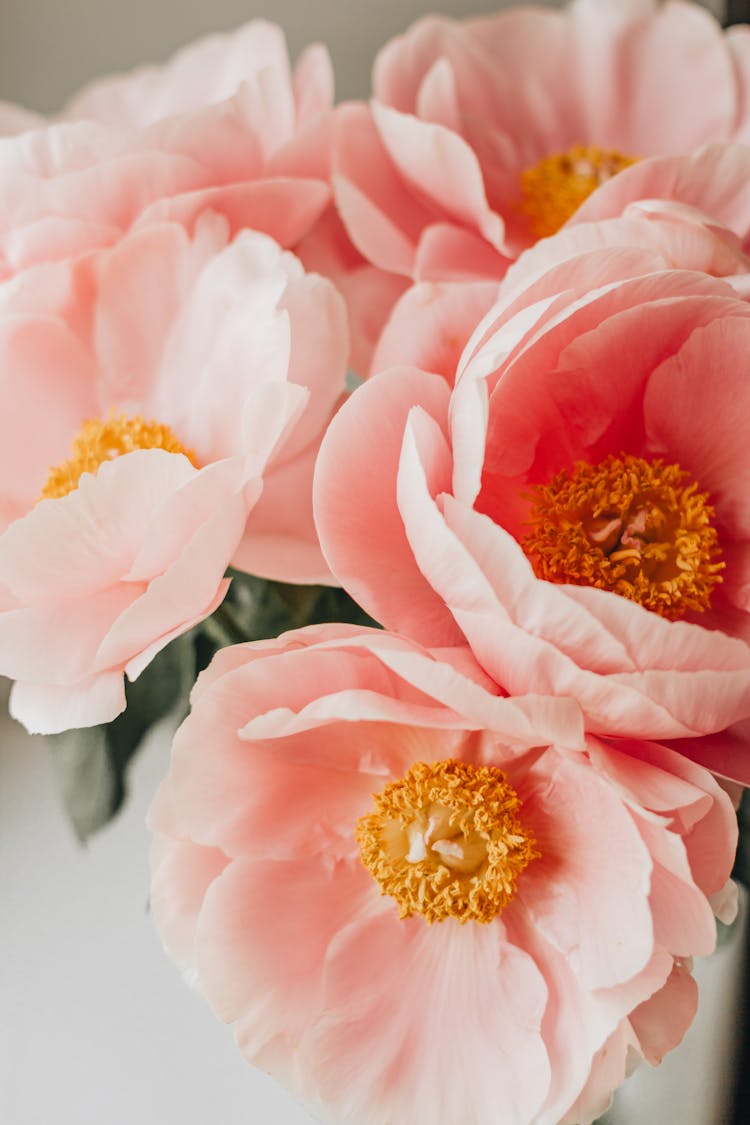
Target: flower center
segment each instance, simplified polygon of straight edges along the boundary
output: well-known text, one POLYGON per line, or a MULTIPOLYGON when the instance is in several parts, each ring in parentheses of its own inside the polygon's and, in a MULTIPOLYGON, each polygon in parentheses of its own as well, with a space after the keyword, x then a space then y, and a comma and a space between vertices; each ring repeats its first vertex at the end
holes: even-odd
POLYGON ((520 209, 527 217, 534 235, 539 238, 550 236, 558 231, 597 187, 625 168, 637 162, 638 158, 628 156, 613 150, 605 150, 595 146, 574 145, 568 152, 555 154, 545 158, 536 165, 522 172, 520 209))
POLYGON ((491 922, 515 896, 517 879, 536 853, 533 837, 515 815, 521 802, 501 770, 490 766, 477 767, 451 758, 432 764, 417 762, 403 778, 386 786, 375 798, 376 811, 359 819, 356 831, 362 861, 386 894, 396 899, 401 919, 420 913, 431 923, 453 917, 461 921, 491 922))
POLYGON ((72 455, 69 459, 50 469, 49 476, 38 500, 60 498, 77 488, 81 475, 86 472, 94 474, 103 463, 135 450, 158 448, 168 452, 184 454, 194 464, 194 455, 179 442, 169 427, 152 420, 146 421, 140 416, 112 415, 105 420, 96 418, 85 421, 72 444, 72 455))
POLYGON ((707 497, 679 466, 623 454, 609 456, 596 467, 579 461, 570 472, 560 472, 546 485, 537 485, 532 488, 531 531, 521 543, 539 577, 553 582, 592 586, 612 591, 670 619, 708 609, 714 587, 721 582, 722 561, 717 533, 711 522, 715 512, 707 497))

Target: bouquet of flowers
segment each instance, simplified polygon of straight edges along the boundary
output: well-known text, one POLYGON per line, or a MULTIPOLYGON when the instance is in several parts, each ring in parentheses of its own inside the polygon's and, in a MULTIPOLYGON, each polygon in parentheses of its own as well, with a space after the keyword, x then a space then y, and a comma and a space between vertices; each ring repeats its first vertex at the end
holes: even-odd
POLYGON ((0 674, 12 678, 11 711, 30 731, 47 734, 76 832, 84 839, 115 814, 125 795, 127 765, 150 726, 167 714, 180 718, 169 771, 153 801, 152 912, 165 948, 234 1034, 245 1057, 283 1081, 318 1119, 349 1125, 581 1125, 595 1120, 637 1061, 655 1064, 681 1040, 697 1008, 690 960, 715 948, 717 925, 736 914, 737 805, 750 770, 750 384, 750 27, 722 28, 689 0, 574 0, 561 11, 525 6, 462 22, 426 17, 379 52, 370 103, 335 105, 331 64, 323 46, 308 47, 291 70, 282 31, 263 20, 188 48, 164 66, 95 82, 52 121, 0 105, 0 674))

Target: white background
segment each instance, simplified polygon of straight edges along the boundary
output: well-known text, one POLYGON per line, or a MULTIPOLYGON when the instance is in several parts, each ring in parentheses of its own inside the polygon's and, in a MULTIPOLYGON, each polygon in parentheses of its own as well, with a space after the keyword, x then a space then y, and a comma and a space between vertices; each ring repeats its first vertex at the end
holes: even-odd
MULTIPOLYGON (((310 1125, 307 1115, 267 1078, 243 1064, 227 1030, 214 1019, 200 998, 191 994, 161 951, 147 913, 147 835, 142 818, 169 757, 167 731, 150 740, 132 772, 133 795, 126 812, 85 850, 77 846, 60 810, 45 746, 8 720, 0 703, 0 1125, 310 1125)), ((339 97, 366 96, 373 51, 417 15, 432 9, 457 14, 497 8, 497 3, 381 0, 280 0, 274 5, 219 0, 0 0, 0 97, 50 111, 83 82, 102 72, 158 59, 196 35, 233 26, 256 14, 275 19, 286 28, 293 53, 315 38, 327 42, 333 54, 339 97)), ((705 986, 700 1027, 656 1075, 644 1070, 624 1088, 616 1125, 725 1125, 721 1095, 729 1086, 734 1003, 739 986, 739 933, 731 944, 698 969, 705 986)))

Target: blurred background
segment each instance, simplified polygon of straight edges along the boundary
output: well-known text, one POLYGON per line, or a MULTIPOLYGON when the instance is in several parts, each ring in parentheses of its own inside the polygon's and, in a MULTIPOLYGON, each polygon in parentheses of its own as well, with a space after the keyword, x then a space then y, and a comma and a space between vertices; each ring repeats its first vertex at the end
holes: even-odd
MULTIPOLYGON (((311 41, 324 41, 333 57, 339 99, 367 96, 372 59, 378 47, 420 15, 435 11, 457 16, 493 11, 508 5, 500 0, 276 0, 275 4, 247 0, 121 0, 0 0, 0 99, 11 100, 44 112, 54 111, 80 85, 98 75, 164 59, 179 46, 200 35, 232 28, 252 17, 263 16, 284 26, 293 56, 311 41)), ((727 5, 724 0, 708 0, 703 4, 723 19, 727 5)), ((547 6, 556 6, 553 0, 546 0, 547 6)))

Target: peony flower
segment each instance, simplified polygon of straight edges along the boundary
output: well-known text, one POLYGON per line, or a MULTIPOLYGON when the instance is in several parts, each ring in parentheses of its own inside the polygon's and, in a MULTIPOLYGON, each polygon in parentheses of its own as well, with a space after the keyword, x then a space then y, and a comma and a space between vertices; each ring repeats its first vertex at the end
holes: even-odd
MULTIPOLYGON (((431 646, 467 641, 490 676, 516 694, 532 691, 577 698, 591 730, 643 738, 688 739, 687 750, 736 780, 750 780, 745 738, 698 740, 750 717, 750 603, 748 567, 750 460, 741 420, 750 412, 744 366, 750 339, 750 310, 727 281, 673 266, 677 248, 682 262, 746 265, 735 244, 695 219, 681 223, 678 212, 633 215, 617 223, 562 232, 517 263, 501 300, 478 327, 459 365, 455 386, 418 367, 392 368, 360 387, 335 420, 323 444, 316 472, 316 519, 324 551, 337 578, 376 619, 431 646), (575 254, 575 244, 587 240, 596 248, 575 254)), ((430 348, 415 317, 409 354, 430 348)))
POLYGON ((557 231, 601 184, 608 185, 641 159, 646 180, 649 158, 690 152, 712 142, 750 139, 750 32, 743 26, 723 32, 714 18, 698 5, 678 0, 573 0, 564 11, 526 6, 460 22, 430 15, 382 49, 375 63, 372 104, 345 106, 337 122, 335 191, 340 211, 355 245, 379 269, 418 280, 502 277, 510 261, 537 239, 557 231))
POLYGON ((688 959, 714 948, 715 926, 708 896, 721 895, 732 864, 737 828, 730 800, 707 772, 659 744, 585 738, 572 700, 500 697, 464 648, 431 653, 398 636, 334 625, 312 627, 277 639, 222 650, 195 686, 191 713, 176 735, 171 766, 149 816, 155 834, 151 908, 165 946, 221 1019, 232 1024, 244 1057, 283 1080, 322 1120, 353 1125, 455 1125, 554 1125, 561 1121, 590 1122, 607 1101, 633 1052, 655 1062, 682 1038, 697 1002, 688 959))
POLYGON ((233 33, 209 36, 181 50, 167 63, 97 80, 74 96, 53 124, 18 107, 0 103, 0 132, 17 136, 0 142, 0 277, 8 276, 36 262, 54 260, 115 242, 128 228, 170 219, 190 226, 206 208, 223 213, 235 233, 244 228, 260 229, 294 251, 308 269, 332 279, 346 301, 350 320, 351 367, 366 376, 376 341, 393 304, 406 287, 406 280, 378 271, 353 246, 331 201, 330 166, 334 124, 334 79, 329 55, 321 44, 306 48, 292 72, 282 29, 266 21, 256 19, 233 33))
POLYGON ((328 207, 333 87, 330 59, 322 46, 309 47, 291 73, 283 31, 274 25, 257 19, 230 35, 212 36, 180 52, 167 64, 97 81, 76 96, 57 123, 29 130, 32 119, 13 107, 0 107, 0 129, 13 134, 0 140, 0 277, 10 276, 34 263, 62 259, 113 243, 134 225, 170 219, 190 226, 206 208, 222 212, 234 232, 247 227, 264 231, 288 248, 294 248, 328 207))
POLYGON ((123 674, 133 680, 165 644, 214 610, 225 594, 228 564, 286 581, 331 581, 313 530, 311 499, 312 470, 321 435, 343 391, 347 346, 344 304, 328 282, 304 273, 298 261, 263 234, 247 232, 230 241, 225 220, 205 214, 191 237, 177 224, 152 224, 121 238, 115 247, 75 260, 33 268, 0 288, 0 594, 0 673, 14 678, 10 710, 31 730, 45 733, 109 721, 124 708, 123 674))

